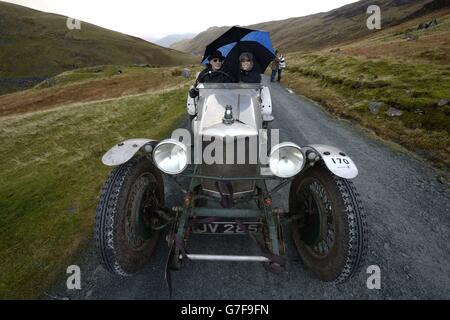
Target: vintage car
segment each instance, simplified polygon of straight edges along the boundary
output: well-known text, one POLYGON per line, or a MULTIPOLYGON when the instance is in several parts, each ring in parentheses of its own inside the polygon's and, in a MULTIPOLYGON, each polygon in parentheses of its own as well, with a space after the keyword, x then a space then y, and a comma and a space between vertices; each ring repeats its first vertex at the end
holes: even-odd
POLYGON ((357 192, 351 180, 359 174, 355 164, 347 154, 335 147, 324 145, 310 145, 301 147, 291 142, 276 143, 276 135, 268 129, 274 121, 269 87, 259 84, 230 83, 226 84, 199 84, 199 98, 192 99, 188 95, 187 110, 192 122, 188 137, 178 129, 171 138, 161 141, 149 139, 133 139, 119 143, 106 153, 102 160, 105 165, 114 167, 102 189, 96 213, 95 238, 101 263, 110 273, 128 277, 146 266, 152 255, 161 232, 167 225, 168 257, 168 269, 179 269, 187 261, 201 260, 212 261, 249 261, 261 263, 273 271, 284 271, 286 266, 284 226, 289 224, 295 245, 302 260, 315 276, 323 281, 340 283, 346 281, 356 273, 364 260, 367 247, 367 227, 365 215, 357 192), (222 255, 218 253, 199 253, 188 250, 189 235, 193 233, 246 233, 261 247, 261 255, 222 255), (183 201, 169 209, 165 205, 164 179, 173 181, 180 189, 171 192, 183 192, 183 201), (289 204, 274 204, 272 195, 279 190, 290 185, 289 204), (288 210, 276 209, 285 206, 288 210))

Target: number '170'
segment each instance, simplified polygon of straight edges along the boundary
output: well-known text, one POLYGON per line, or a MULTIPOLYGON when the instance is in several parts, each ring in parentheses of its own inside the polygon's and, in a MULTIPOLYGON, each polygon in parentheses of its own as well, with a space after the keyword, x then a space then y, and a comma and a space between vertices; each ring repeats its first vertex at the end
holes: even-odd
POLYGON ((344 163, 345 164, 349 164, 349 161, 347 159, 337 158, 332 158, 333 163, 336 164, 340 164, 344 163))

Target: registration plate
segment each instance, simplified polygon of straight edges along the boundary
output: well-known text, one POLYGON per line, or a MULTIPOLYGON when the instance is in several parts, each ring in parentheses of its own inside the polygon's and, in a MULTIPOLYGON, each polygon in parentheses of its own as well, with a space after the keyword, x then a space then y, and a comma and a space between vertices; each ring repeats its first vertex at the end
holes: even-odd
POLYGON ((247 232, 258 233, 261 229, 261 223, 257 222, 244 222, 242 223, 247 230, 243 230, 240 225, 235 222, 215 222, 211 223, 194 224, 191 231, 195 234, 246 234, 247 232))

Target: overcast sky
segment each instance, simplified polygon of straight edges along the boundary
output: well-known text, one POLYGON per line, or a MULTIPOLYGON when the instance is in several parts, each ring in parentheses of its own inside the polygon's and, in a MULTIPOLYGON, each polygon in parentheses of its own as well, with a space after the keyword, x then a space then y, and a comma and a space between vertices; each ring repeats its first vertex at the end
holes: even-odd
POLYGON ((271 0, 230 0, 226 1, 168 0, 7 0, 5 1, 33 8, 38 10, 60 14, 91 23, 113 30, 144 38, 160 38, 168 34, 193 33, 198 33, 212 26, 248 25, 256 23, 302 16, 320 12, 325 12, 356 1, 352 0, 287 0, 283 1, 271 0))

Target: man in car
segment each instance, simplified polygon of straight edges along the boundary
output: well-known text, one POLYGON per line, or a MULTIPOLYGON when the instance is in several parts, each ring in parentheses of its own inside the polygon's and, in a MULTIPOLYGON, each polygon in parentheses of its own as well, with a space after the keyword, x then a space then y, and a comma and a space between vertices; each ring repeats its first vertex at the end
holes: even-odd
POLYGON ((200 73, 193 88, 190 91, 190 95, 192 99, 198 96, 198 89, 196 88, 199 83, 226 83, 231 82, 231 79, 224 75, 221 71, 223 62, 225 59, 220 51, 214 51, 208 58, 208 64, 206 68, 200 73))
POLYGON ((253 54, 249 52, 245 52, 241 54, 239 58, 240 68, 239 78, 240 82, 249 83, 260 83, 261 81, 261 75, 254 67, 254 61, 253 54))

